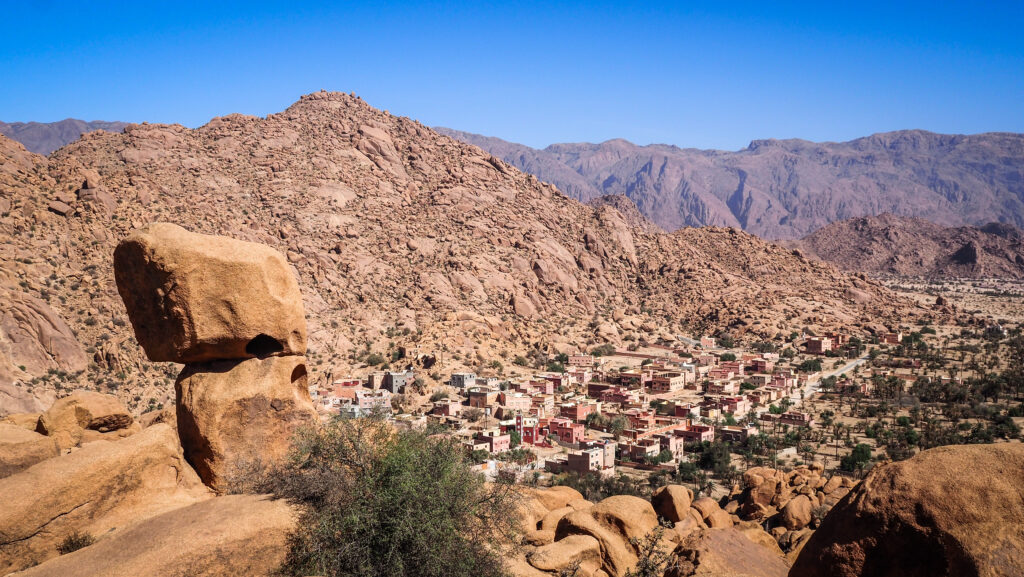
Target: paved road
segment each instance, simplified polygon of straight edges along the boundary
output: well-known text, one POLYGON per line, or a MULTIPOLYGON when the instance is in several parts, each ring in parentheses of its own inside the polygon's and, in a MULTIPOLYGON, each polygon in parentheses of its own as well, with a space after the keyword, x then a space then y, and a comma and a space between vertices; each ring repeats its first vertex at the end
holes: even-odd
POLYGON ((794 407, 798 406, 801 402, 820 390, 820 381, 825 378, 843 375, 866 362, 870 357, 866 354, 861 357, 851 361, 845 365, 828 373, 824 373, 820 380, 810 382, 803 388, 803 398, 801 398, 801 391, 797 390, 790 397, 794 407))

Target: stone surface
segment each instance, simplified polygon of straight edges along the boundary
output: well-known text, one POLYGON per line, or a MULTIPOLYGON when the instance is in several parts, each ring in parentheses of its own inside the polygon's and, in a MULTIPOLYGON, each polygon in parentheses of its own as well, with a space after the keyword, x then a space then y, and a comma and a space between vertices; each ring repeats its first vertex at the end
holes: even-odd
POLYGON ((121 577, 125 576, 168 577, 270 577, 283 562, 288 550, 287 535, 295 527, 296 513, 286 502, 258 495, 232 495, 212 499, 174 510, 131 525, 112 535, 100 537, 96 543, 76 552, 58 557, 16 575, 20 577, 121 577))
POLYGON ((309 397, 307 370, 304 357, 286 356, 187 365, 176 381, 177 426, 185 456, 206 484, 217 489, 224 489, 226 477, 234 467, 258 461, 267 464, 282 458, 287 454, 292 436, 298 427, 318 423, 318 418, 309 397))
POLYGON ((77 531, 97 536, 164 512, 208 498, 210 494, 184 459, 173 429, 165 425, 156 425, 128 438, 114 442, 91 443, 67 455, 46 460, 15 474, 0 480, 0 495, 18 497, 13 499, 5 498, 0 511, 0 574, 27 567, 57 555, 56 546, 67 536, 77 531))
POLYGON ((666 573, 667 577, 786 577, 790 567, 781 555, 745 536, 742 531, 734 528, 706 529, 687 536, 677 547, 676 552, 679 556, 679 567, 666 573))
POLYGON ((581 571, 585 574, 589 574, 602 565, 600 543, 594 537, 586 535, 570 535, 563 539, 538 548, 528 555, 528 562, 534 567, 543 571, 556 572, 569 568, 572 564, 579 563, 581 571))
POLYGON ((840 577, 873 576, 935 577, 940 576, 1006 577, 1024 573, 1024 444, 1002 443, 993 445, 948 446, 927 450, 905 461, 878 466, 830 512, 804 546, 793 566, 792 577, 832 576, 840 577))
POLYGON ((306 324, 302 299, 296 277, 282 254, 267 246, 223 237, 192 233, 174 224, 155 223, 136 231, 119 244, 114 254, 115 279, 137 337, 150 360, 186 363, 259 357, 278 354, 303 355, 306 349, 306 324))
POLYGON ((0 478, 7 477, 39 462, 59 455, 59 448, 55 440, 13 424, 5 423, 0 423, 0 478))

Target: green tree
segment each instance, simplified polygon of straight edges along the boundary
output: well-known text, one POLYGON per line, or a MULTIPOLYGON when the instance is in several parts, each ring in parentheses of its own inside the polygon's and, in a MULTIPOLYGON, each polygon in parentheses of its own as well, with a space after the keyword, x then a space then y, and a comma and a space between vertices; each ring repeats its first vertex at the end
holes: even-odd
POLYGON ((362 576, 466 576, 503 577, 509 574, 504 563, 505 544, 514 542, 518 523, 516 491, 506 480, 486 485, 482 476, 472 470, 463 450, 453 440, 431 437, 417 430, 396 430, 380 417, 336 420, 321 428, 300 431, 287 464, 270 475, 273 492, 302 506, 302 515, 291 538, 291 548, 282 570, 285 575, 362 576))

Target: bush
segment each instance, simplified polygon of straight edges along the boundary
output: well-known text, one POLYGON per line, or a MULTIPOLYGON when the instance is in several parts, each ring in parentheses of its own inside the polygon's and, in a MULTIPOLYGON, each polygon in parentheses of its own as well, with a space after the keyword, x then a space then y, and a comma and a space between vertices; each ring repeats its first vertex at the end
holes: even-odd
POLYGON ((473 472, 465 453, 454 440, 430 437, 417 430, 397 430, 379 417, 333 421, 321 429, 300 431, 287 464, 273 474, 274 494, 302 505, 304 511, 290 542, 290 551, 282 571, 285 575, 364 576, 507 576, 504 560, 508 543, 514 543, 518 522, 516 492, 508 482, 485 484, 483 477, 473 472))
POLYGON ((366 357, 365 363, 370 366, 375 366, 383 364, 385 360, 383 356, 377 353, 372 353, 366 357))
POLYGON ((591 354, 594 356, 610 356, 615 354, 616 350, 615 345, 607 343, 592 349, 591 354))
POLYGON ((95 538, 91 535, 87 533, 80 533, 76 531, 64 539, 57 547, 58 552, 63 555, 79 550, 95 543, 95 538))

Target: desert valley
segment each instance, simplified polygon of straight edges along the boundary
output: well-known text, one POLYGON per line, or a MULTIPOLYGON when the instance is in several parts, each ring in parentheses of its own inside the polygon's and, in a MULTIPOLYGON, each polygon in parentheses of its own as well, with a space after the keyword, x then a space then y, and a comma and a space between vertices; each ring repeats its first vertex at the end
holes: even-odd
POLYGON ((1024 139, 1011 60, 1021 54, 1014 10, 930 8, 924 11, 757 8, 594 6, 495 7, 245 6, 16 9, 0 70, 18 81, 0 102, 0 247, 0 577, 354 576, 365 577, 1024 577, 1024 139), (104 94, 66 88, 112 70, 132 71, 104 94), (373 94, 324 90, 340 78, 373 94))

